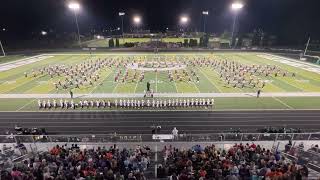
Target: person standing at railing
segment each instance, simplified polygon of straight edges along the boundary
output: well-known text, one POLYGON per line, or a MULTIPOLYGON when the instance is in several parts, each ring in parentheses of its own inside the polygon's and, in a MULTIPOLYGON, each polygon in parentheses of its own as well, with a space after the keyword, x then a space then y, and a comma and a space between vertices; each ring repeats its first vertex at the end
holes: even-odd
POLYGON ((178 131, 176 127, 174 127, 172 131, 172 134, 175 140, 176 139, 178 138, 178 131))

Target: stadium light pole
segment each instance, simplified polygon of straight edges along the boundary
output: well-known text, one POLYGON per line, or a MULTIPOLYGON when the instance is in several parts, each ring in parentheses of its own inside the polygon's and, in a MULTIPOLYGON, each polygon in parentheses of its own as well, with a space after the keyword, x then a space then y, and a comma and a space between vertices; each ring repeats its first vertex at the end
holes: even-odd
POLYGON ((70 9, 74 12, 75 20, 77 29, 78 37, 78 42, 80 47, 81 47, 81 43, 80 34, 78 22, 77 15, 77 13, 80 9, 80 4, 76 2, 72 2, 68 4, 69 9, 70 9))
POLYGON ((125 14, 125 12, 119 12, 119 16, 121 17, 121 25, 122 35, 122 39, 124 35, 124 22, 123 18, 125 14))
POLYGON ((180 24, 183 28, 183 33, 184 31, 184 27, 186 27, 189 21, 189 17, 187 16, 181 16, 180 19, 180 24))
POLYGON ((235 31, 235 27, 237 16, 239 11, 243 8, 244 4, 240 2, 235 2, 231 4, 231 9, 234 13, 234 17, 232 30, 232 34, 231 45, 233 44, 234 35, 235 31))
POLYGON ((138 28, 141 23, 141 17, 137 15, 133 17, 133 22, 136 28, 137 28, 137 32, 138 32, 138 28))
POLYGON ((210 15, 209 14, 209 11, 202 11, 202 15, 204 16, 204 25, 203 23, 204 29, 204 33, 206 33, 206 16, 210 15))

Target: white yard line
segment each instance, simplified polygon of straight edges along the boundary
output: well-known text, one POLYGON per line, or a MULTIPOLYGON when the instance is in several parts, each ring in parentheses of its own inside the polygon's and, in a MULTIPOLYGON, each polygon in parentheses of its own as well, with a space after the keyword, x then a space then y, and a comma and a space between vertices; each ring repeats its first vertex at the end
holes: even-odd
POLYGON ((135 94, 138 86, 139 81, 137 81, 135 87, 134 92, 135 94))
POLYGON ((222 92, 220 88, 219 90, 219 87, 214 84, 216 83, 212 82, 212 80, 199 68, 198 68, 201 73, 208 79, 213 86, 217 88, 217 90, 221 93, 222 92))
POLYGON ((32 100, 24 105, 22 106, 18 109, 15 111, 19 111, 29 105, 35 101, 35 99, 32 100))
POLYGON ((262 53, 257 55, 258 57, 270 60, 287 65, 298 68, 311 72, 312 72, 320 74, 320 66, 318 65, 313 64, 305 62, 290 58, 279 56, 271 54, 266 53, 262 53))
MULTIPOLYGON (((113 90, 112 93, 113 94, 115 94, 115 91, 120 83, 119 82, 115 82, 116 84, 116 85, 113 90)), ((118 79, 118 81, 119 81, 119 80, 118 79)))
POLYGON ((289 108, 290 109, 294 109, 294 108, 290 106, 276 97, 271 97, 283 105, 289 108))
POLYGON ((198 92, 199 94, 200 92, 200 91, 198 87, 197 86, 193 80, 192 82, 196 88, 198 92))
POLYGON ((17 60, 8 62, 6 63, 0 64, 0 72, 9 70, 22 66, 30 64, 44 60, 50 58, 54 57, 55 56, 43 55, 36 55, 38 56, 34 56, 17 60))
POLYGON ((157 81, 158 72, 156 72, 156 91, 154 92, 159 92, 157 91, 158 87, 157 89, 158 79, 157 81))
POLYGON ((177 93, 178 93, 178 89, 175 81, 174 82, 175 88, 177 93))
POLYGON ((112 74, 112 72, 111 70, 107 76, 104 76, 106 77, 102 79, 104 80, 98 82, 100 83, 94 87, 89 93, 89 94, 93 94, 92 93, 99 85, 101 83, 106 79, 112 74))

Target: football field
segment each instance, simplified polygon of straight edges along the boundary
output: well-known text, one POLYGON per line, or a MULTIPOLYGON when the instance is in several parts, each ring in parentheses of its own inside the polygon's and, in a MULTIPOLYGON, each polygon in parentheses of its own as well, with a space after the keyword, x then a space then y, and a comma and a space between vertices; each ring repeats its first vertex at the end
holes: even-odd
MULTIPOLYGON (((233 103, 231 97, 243 99, 248 94, 252 97, 260 88, 262 95, 267 94, 270 99, 275 102, 270 104, 280 104, 286 108, 295 106, 280 99, 294 97, 298 103, 308 99, 316 100, 320 92, 320 67, 315 65, 265 53, 238 53, 234 52, 226 53, 216 53, 161 53, 157 54, 149 53, 107 53, 85 54, 81 53, 71 54, 44 54, 34 57, 27 57, 20 60, 14 60, 0 64, 0 93, 1 101, 18 98, 18 102, 28 99, 64 97, 72 90, 75 95, 90 95, 94 98, 115 97, 125 97, 135 94, 139 95, 145 93, 147 81, 151 86, 151 90, 161 97, 210 97, 229 98, 228 102, 233 103)), ((220 109, 229 108, 224 105, 220 109)), ((317 103, 312 103, 308 107, 313 105, 317 103)))

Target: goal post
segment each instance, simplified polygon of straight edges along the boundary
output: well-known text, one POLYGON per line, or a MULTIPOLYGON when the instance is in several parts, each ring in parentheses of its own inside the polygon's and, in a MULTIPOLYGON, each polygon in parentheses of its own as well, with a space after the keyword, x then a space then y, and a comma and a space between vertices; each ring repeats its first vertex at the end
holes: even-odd
POLYGON ((0 44, 3 55, 1 55, 5 57, 6 56, 2 43, 0 39, 0 44))

